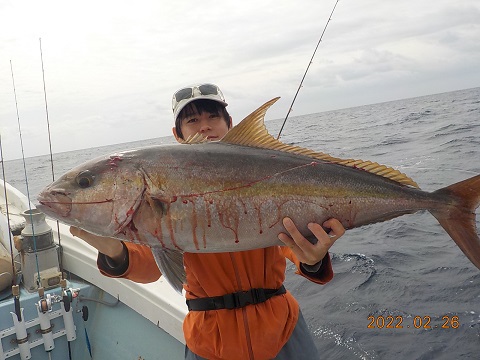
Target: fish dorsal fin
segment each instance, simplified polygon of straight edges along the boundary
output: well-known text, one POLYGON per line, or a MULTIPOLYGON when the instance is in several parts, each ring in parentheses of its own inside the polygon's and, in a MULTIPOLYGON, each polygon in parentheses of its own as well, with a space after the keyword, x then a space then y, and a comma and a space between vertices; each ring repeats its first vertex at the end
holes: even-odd
POLYGON ((363 170, 392 180, 404 185, 412 186, 417 188, 419 187, 416 182, 406 175, 395 169, 375 162, 351 159, 340 159, 321 152, 316 152, 302 147, 285 144, 278 140, 268 133, 264 123, 264 117, 268 108, 280 98, 278 97, 267 102, 249 115, 225 135, 221 140, 221 142, 238 145, 281 151, 306 156, 323 161, 342 165, 363 170))
POLYGON ((181 143, 184 144, 197 144, 201 143, 208 142, 208 138, 204 136, 204 135, 200 133, 195 133, 197 134, 192 135, 185 140, 182 140, 181 143))

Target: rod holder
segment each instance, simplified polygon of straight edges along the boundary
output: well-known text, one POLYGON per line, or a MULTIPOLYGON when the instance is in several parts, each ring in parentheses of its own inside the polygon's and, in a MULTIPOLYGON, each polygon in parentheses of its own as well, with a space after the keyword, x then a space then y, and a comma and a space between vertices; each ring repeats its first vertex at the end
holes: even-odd
POLYGON ((13 319, 15 330, 18 348, 19 348, 21 360, 26 360, 31 359, 31 355, 30 348, 28 340, 28 336, 24 319, 23 314, 23 307, 20 310, 22 320, 20 322, 17 318, 17 314, 11 312, 13 319))

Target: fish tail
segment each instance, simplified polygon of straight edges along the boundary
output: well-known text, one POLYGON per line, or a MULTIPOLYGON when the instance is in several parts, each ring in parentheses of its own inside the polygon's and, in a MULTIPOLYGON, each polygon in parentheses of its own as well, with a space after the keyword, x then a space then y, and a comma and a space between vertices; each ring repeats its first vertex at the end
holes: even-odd
POLYGON ((429 210, 431 212, 472 263, 480 269, 480 239, 477 233, 475 210, 480 206, 480 174, 468 179, 438 190, 433 193, 447 199, 448 205, 441 209, 429 210))

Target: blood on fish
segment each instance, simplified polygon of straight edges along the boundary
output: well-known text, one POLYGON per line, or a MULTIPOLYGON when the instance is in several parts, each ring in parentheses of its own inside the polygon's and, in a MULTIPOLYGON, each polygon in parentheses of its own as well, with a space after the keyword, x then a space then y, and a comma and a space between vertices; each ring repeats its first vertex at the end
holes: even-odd
POLYGON ((113 156, 112 155, 106 164, 112 167, 118 167, 118 162, 122 161, 122 157, 117 155, 113 156))
POLYGON ((138 233, 138 230, 135 225, 133 221, 131 221, 128 226, 129 226, 130 230, 134 233, 138 233))
POLYGON ((217 209, 217 211, 219 218, 221 224, 226 228, 230 229, 233 233, 235 237, 235 243, 239 243, 238 233, 238 229, 239 221, 238 216, 232 218, 235 222, 235 224, 231 225, 229 220, 233 217, 228 216, 224 216, 224 214, 217 209))
POLYGON ((248 214, 246 205, 244 201, 240 199, 237 199, 237 201, 239 201, 242 205, 244 209, 244 214, 248 214))
POLYGON ((205 202, 206 215, 207 219, 207 227, 211 227, 211 213, 210 206, 208 204, 213 204, 213 201, 211 200, 207 202, 209 203, 205 202))
POLYGON ((173 246, 178 249, 181 250, 182 250, 178 245, 175 240, 175 231, 174 231, 172 219, 168 209, 169 205, 167 202, 167 209, 165 219, 166 219, 166 223, 170 236, 171 241, 173 246))
POLYGON ((195 200, 189 200, 186 199, 182 200, 183 205, 184 204, 188 204, 190 202, 192 206, 191 225, 193 242, 196 250, 200 250, 197 235, 197 230, 198 222, 196 209, 195 204, 195 200))
POLYGON ((197 250, 199 250, 199 245, 197 236, 196 232, 198 223, 197 219, 197 215, 195 205, 192 201, 192 227, 193 239, 194 245, 197 250))
POLYGON ((262 223, 261 208, 261 204, 259 207, 255 206, 254 208, 257 212, 258 218, 259 232, 261 235, 263 232, 262 223))
POLYGON ((129 217, 134 214, 135 210, 132 206, 128 211, 127 210, 126 216, 129 217))

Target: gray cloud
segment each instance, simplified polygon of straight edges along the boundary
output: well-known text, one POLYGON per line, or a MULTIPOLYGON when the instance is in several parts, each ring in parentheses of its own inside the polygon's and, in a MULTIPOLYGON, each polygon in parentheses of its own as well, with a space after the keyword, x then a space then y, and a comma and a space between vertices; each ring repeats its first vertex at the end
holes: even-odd
MULTIPOLYGON (((15 117, 9 60, 13 61, 22 123, 27 137, 46 132, 38 38, 42 36, 48 97, 55 151, 70 150, 74 143, 89 147, 171 134, 172 116, 170 102, 172 91, 183 85, 206 81, 220 84, 227 97, 231 114, 236 122, 263 102, 275 96, 283 97, 267 114, 268 119, 284 117, 335 1, 304 0, 302 6, 290 1, 265 1, 219 2, 212 0, 197 2, 173 2, 145 1, 134 7, 125 2, 86 0, 81 6, 58 0, 45 3, 28 0, 20 5, 16 2, 2 2, 0 6, 0 119, 5 146, 10 147, 9 154, 18 154, 15 117)), ((353 2, 339 2, 295 105, 293 115, 297 115, 458 89, 479 86, 480 38, 480 5, 477 0, 438 0, 390 2, 360 0, 353 2)), ((47 152, 43 136, 29 153, 47 152)))

